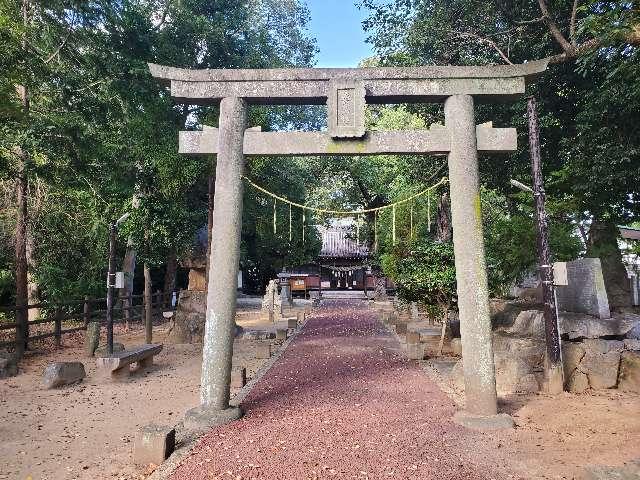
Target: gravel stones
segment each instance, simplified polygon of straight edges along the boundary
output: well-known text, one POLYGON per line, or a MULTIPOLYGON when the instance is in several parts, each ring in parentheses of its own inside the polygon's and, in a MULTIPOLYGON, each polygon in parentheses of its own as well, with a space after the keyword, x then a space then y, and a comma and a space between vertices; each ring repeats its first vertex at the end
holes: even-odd
POLYGON ((456 407, 424 373, 416 363, 406 359, 396 338, 376 320, 376 311, 323 308, 310 319, 278 360, 253 388, 241 405, 246 414, 242 420, 215 428, 206 435, 172 475, 173 480, 224 477, 265 479, 352 478, 479 479, 508 479, 510 469, 507 460, 500 458, 496 443, 479 433, 468 430, 451 422, 456 407))

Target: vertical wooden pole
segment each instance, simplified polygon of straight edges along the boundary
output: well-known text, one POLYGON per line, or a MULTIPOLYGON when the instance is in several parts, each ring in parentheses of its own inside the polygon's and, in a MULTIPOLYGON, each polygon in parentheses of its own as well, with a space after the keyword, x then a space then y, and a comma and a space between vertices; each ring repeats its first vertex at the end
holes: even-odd
POLYGON ((107 334, 107 351, 108 355, 113 354, 113 302, 115 273, 115 259, 116 223, 114 222, 110 224, 109 231, 109 255, 108 266, 107 287, 106 310, 107 334))
POLYGON ((55 327, 54 333, 55 331, 55 342, 56 346, 60 347, 62 343, 62 335, 61 330, 62 332, 62 327, 61 323, 62 312, 60 308, 57 308, 55 312, 54 329, 55 327))
POLYGON ((529 142, 533 183, 533 192, 536 210, 537 234, 537 245, 539 261, 539 272, 542 288, 544 311, 546 347, 545 377, 547 393, 557 394, 563 391, 564 381, 563 377, 562 358, 554 289, 553 269, 549 244, 548 219, 545 208, 545 194, 539 138, 539 131, 537 111, 535 98, 531 96, 528 100, 529 142))
POLYGON ((84 299, 83 317, 84 325, 87 326, 90 321, 91 313, 91 305, 90 301, 89 296, 85 296, 84 299))
POLYGON ((149 344, 152 343, 152 320, 153 314, 152 285, 151 281, 150 268, 146 261, 143 268, 144 272, 144 307, 145 329, 145 343, 149 344))

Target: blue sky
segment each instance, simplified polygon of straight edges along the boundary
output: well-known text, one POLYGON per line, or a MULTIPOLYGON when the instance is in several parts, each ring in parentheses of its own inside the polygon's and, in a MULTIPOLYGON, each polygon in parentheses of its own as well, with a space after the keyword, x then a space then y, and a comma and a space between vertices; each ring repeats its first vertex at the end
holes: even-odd
POLYGON ((370 46, 365 43, 365 34, 362 28, 361 22, 364 18, 366 12, 358 9, 354 4, 354 0, 305 0, 311 12, 311 32, 317 40, 317 45, 320 51, 317 57, 317 67, 356 67, 360 60, 373 55, 370 46))

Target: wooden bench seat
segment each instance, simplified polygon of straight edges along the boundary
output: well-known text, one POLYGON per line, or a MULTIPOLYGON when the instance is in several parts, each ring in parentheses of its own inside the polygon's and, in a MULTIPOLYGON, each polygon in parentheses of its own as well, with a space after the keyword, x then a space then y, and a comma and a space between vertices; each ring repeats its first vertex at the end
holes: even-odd
POLYGON ((140 368, 146 368, 153 365, 153 357, 162 351, 164 345, 160 344, 146 344, 130 350, 114 353, 112 355, 104 357, 98 357, 96 360, 98 370, 110 373, 112 378, 124 378, 128 376, 130 371, 129 365, 136 362, 140 368))

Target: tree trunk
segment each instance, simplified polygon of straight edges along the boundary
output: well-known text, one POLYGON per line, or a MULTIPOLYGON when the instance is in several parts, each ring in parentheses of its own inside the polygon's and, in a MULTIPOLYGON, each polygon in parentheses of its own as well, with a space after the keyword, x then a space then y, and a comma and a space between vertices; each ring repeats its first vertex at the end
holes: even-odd
MULTIPOLYGON (((26 171, 27 155, 21 148, 17 148, 17 155, 19 162, 18 176, 16 180, 16 194, 17 212, 15 242, 15 266, 16 288, 16 307, 25 307, 28 303, 28 273, 27 252, 27 176, 26 171)), ((16 354, 17 358, 21 358, 26 350, 29 332, 28 317, 28 312, 26 308, 16 310, 16 354)))
POLYGON ((152 323, 153 313, 152 290, 151 274, 149 265, 145 262, 143 267, 144 271, 144 290, 145 334, 145 343, 149 344, 152 343, 152 323))
POLYGON ((175 288, 178 265, 177 257, 174 251, 169 256, 167 260, 166 268, 165 273, 164 280, 163 303, 165 307, 169 308, 171 305, 172 294, 175 288))
POLYGON ((452 238, 451 208, 448 193, 444 192, 439 199, 437 212, 436 225, 436 240, 443 242, 450 242, 452 238))
POLYGON ((622 261, 622 255, 618 243, 619 230, 615 223, 609 220, 601 220, 594 218, 589 231, 586 257, 596 258, 600 258, 602 266, 602 270, 610 308, 631 307, 631 295, 629 282, 626 269, 622 261))
MULTIPOLYGON (((28 154, 21 146, 16 146, 15 152, 18 163, 18 174, 16 180, 16 198, 17 210, 15 244, 16 306, 24 308, 16 310, 16 358, 21 359, 27 347, 29 332, 27 304, 28 306, 28 274, 27 251, 27 206, 28 184, 27 174, 28 154)), ((26 83, 15 87, 21 100, 23 115, 27 118, 29 114, 29 93, 26 83)), ((29 0, 22 0, 21 13, 25 30, 22 40, 22 48, 26 55, 27 45, 26 29, 28 25, 29 0)))

